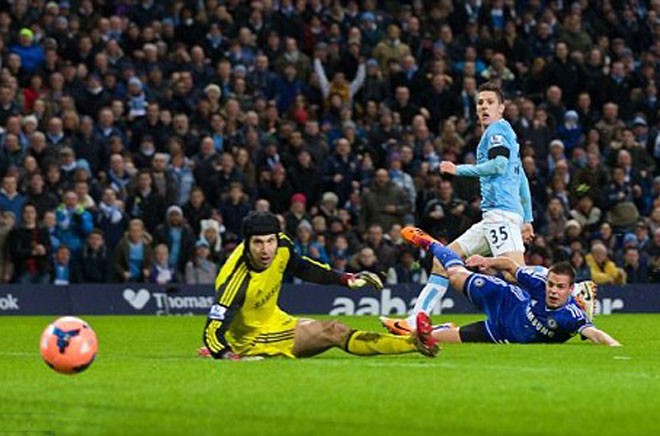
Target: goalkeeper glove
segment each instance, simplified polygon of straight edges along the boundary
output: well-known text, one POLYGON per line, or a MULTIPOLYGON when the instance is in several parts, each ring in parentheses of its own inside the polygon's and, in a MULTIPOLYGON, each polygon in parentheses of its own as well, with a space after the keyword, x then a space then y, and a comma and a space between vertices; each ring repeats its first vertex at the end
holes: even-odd
POLYGON ((241 356, 238 354, 230 350, 228 350, 221 354, 220 360, 221 359, 225 360, 240 361, 255 361, 262 360, 265 358, 262 356, 241 356))
POLYGON ((377 290, 382 290, 384 286, 379 276, 373 272, 365 271, 361 271, 354 274, 345 274, 342 276, 342 280, 346 286, 352 289, 360 288, 369 285, 373 286, 377 290))
POLYGON ((240 360, 241 356, 237 354, 230 350, 227 350, 221 353, 219 358, 225 360, 240 360))

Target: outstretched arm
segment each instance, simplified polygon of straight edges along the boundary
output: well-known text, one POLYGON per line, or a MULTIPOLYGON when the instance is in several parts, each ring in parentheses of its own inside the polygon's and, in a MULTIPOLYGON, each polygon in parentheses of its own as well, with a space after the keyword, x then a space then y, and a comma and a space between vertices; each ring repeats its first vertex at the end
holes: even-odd
POLYGON ((291 258, 287 266, 286 270, 295 276, 305 281, 318 284, 341 285, 345 285, 341 274, 334 270, 327 264, 310 258, 306 256, 300 256, 296 253, 292 251, 291 258))
POLYGON ((505 173, 508 162, 508 158, 502 155, 499 155, 494 158, 480 164, 468 164, 456 165, 448 161, 441 162, 440 167, 441 172, 449 174, 454 174, 459 176, 476 177, 500 175, 505 173))
POLYGON ((290 253, 290 259, 287 265, 286 270, 295 276, 309 282, 319 284, 332 284, 345 286, 353 289, 369 285, 373 286, 376 290, 381 290, 383 286, 381 279, 374 273, 363 271, 355 274, 339 272, 333 269, 327 264, 310 258, 306 256, 300 256, 294 251, 293 246, 288 236, 280 233, 280 245, 288 248, 290 253))
POLYGON ((589 326, 582 330, 581 335, 585 337, 595 343, 600 344, 611 346, 621 346, 620 343, 605 332, 593 326, 589 326))

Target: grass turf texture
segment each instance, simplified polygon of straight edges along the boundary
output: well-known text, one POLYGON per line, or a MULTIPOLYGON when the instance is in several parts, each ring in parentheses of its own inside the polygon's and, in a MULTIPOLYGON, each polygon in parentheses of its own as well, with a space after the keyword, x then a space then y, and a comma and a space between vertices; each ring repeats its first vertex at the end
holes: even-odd
MULTIPOLYGON (((38 343, 41 332, 53 317, 1 317, 2 340, 0 350, 0 434, 310 434, 408 435, 425 433, 443 435, 484 434, 628 434, 659 434, 660 428, 660 315, 614 315, 597 318, 598 325, 625 344, 623 348, 598 347, 575 338, 565 345, 445 345, 436 360, 416 354, 360 358, 335 350, 314 358, 302 360, 275 359, 255 362, 216 361, 196 358, 204 317, 84 317, 99 335, 99 352, 96 362, 84 373, 73 376, 59 375, 48 368, 39 356, 38 343)), ((347 317, 342 319, 353 327, 381 330, 375 317, 347 317)), ((451 320, 463 323, 480 318, 472 316, 453 316, 451 320)))

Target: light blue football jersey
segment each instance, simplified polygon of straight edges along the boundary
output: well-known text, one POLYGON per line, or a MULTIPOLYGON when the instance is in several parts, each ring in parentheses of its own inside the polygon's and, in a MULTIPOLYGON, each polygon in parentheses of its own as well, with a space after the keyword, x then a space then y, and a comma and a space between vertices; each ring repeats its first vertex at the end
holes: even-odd
POLYGON ((480 176, 481 194, 481 207, 482 211, 495 210, 502 210, 516 213, 523 217, 524 215, 520 192, 521 177, 525 177, 522 168, 519 146, 516 135, 508 121, 502 119, 489 126, 483 134, 477 148, 477 165, 490 161, 489 152, 497 147, 506 147, 509 151, 508 164, 505 172, 501 175, 480 176))

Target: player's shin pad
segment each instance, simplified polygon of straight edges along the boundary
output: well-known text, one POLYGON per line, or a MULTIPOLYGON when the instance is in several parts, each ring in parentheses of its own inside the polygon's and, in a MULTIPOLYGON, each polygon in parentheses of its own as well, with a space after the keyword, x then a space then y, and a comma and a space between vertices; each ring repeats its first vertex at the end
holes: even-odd
POLYGON ((416 346, 413 337, 409 336, 396 336, 388 334, 383 334, 374 332, 354 331, 351 335, 346 345, 346 351, 351 354, 364 356, 382 354, 398 354, 416 351, 416 346))

